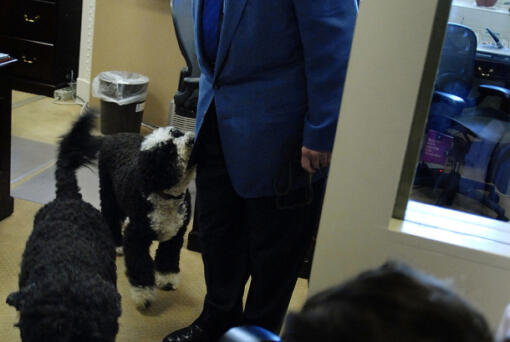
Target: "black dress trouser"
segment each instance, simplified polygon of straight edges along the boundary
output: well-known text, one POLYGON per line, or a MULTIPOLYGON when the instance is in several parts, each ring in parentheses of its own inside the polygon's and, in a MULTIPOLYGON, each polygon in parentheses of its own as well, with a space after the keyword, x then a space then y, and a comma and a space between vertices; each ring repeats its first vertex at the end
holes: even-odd
MULTIPOLYGON (((211 336, 217 337, 230 327, 245 324, 257 325, 278 333, 282 325, 304 256, 309 248, 319 220, 325 183, 323 180, 313 183, 314 197, 310 204, 291 209, 277 209, 275 197, 265 197, 249 199, 240 197, 234 190, 226 168, 220 141, 214 104, 212 104, 206 116, 196 145, 198 217, 200 242, 201 246, 207 291, 202 314, 196 322, 211 332, 211 336), (251 275, 251 281, 244 310, 242 303, 246 282, 251 275)), ((301 196, 303 191, 297 191, 287 196, 301 196)))

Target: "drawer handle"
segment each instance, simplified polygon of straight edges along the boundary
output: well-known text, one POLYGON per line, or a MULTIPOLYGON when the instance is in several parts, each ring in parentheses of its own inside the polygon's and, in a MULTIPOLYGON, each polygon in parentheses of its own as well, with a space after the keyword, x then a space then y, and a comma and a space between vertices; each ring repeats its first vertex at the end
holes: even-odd
POLYGON ((32 23, 34 23, 40 20, 41 16, 39 15, 34 16, 36 17, 30 18, 29 18, 28 14, 24 14, 24 18, 25 22, 32 23))
POLYGON ((21 57, 22 62, 28 64, 32 64, 37 61, 37 58, 35 57, 31 58, 31 59, 27 57, 24 55, 22 56, 21 57))

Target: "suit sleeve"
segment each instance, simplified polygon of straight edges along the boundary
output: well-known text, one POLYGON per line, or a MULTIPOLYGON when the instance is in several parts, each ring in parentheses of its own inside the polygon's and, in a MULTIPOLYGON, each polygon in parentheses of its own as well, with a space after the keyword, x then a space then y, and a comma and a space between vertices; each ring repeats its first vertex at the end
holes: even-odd
POLYGON ((308 101, 308 112, 305 118, 303 137, 303 146, 319 151, 331 151, 334 139, 350 50, 357 12, 357 5, 356 0, 291 0, 293 1, 304 53, 308 101))

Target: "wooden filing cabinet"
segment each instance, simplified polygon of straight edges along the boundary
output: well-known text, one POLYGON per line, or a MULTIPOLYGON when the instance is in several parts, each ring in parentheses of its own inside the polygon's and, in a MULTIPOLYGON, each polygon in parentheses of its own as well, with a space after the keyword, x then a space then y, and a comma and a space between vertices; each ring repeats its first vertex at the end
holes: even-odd
POLYGON ((78 73, 81 21, 82 0, 0 0, 0 51, 7 52, 20 61, 12 68, 12 80, 14 89, 25 91, 48 96, 52 96, 55 89, 67 86, 71 80, 76 80, 78 73))

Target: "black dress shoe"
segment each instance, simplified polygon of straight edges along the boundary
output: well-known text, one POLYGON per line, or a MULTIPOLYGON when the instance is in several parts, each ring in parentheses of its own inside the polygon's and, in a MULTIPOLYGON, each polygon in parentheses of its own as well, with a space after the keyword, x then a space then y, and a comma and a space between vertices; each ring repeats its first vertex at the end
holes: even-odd
POLYGON ((163 339, 163 342, 211 342, 213 341, 203 328, 201 328, 198 324, 194 323, 189 326, 185 328, 176 331, 170 334, 163 339))

